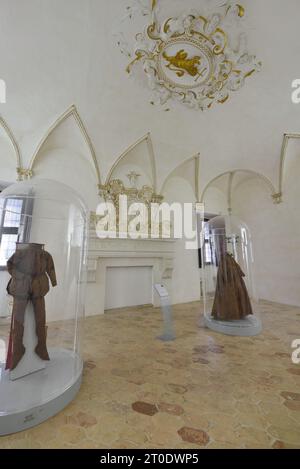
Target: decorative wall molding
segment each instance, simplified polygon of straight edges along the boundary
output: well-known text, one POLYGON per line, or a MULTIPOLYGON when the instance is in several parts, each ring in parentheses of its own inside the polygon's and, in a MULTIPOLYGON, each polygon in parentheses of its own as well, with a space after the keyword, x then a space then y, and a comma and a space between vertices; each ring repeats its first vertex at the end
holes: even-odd
POLYGON ((146 140, 149 153, 150 156, 150 160, 152 168, 153 186, 154 191, 157 192, 157 181, 156 162, 155 155, 151 135, 149 132, 146 140))
POLYGON ((286 159, 287 150, 289 142, 292 139, 300 139, 300 134, 296 133, 285 133, 283 137, 283 141, 281 151, 280 159, 279 178, 279 190, 276 196, 279 200, 279 204, 282 200, 283 193, 284 179, 284 170, 286 159))
POLYGON ((227 198, 228 213, 231 214, 232 212, 232 193, 234 177, 236 173, 234 172, 230 172, 229 175, 228 185, 227 198))
POLYGON ((166 185, 177 170, 192 162, 195 166, 194 167, 195 174, 194 185, 195 200, 202 202, 209 187, 217 180, 225 175, 229 176, 227 194, 228 210, 232 210, 232 188, 234 179, 237 173, 248 173, 261 179, 266 185, 275 204, 281 203, 283 194, 284 184, 284 170, 289 140, 294 139, 300 139, 300 133, 284 133, 280 157, 279 176, 278 191, 269 178, 258 172, 248 169, 238 169, 228 170, 216 176, 206 185, 201 194, 200 189, 199 173, 200 161, 200 153, 182 162, 171 171, 164 181, 158 195, 157 190, 157 183, 156 160, 151 135, 149 132, 127 148, 116 160, 110 170, 106 179, 105 185, 101 184, 99 164, 96 155, 92 142, 75 105, 72 105, 52 124, 38 145, 32 157, 28 168, 22 168, 22 162, 21 151, 17 141, 12 131, 3 117, 0 116, 0 124, 14 151, 17 166, 16 169, 17 180, 29 179, 34 176, 34 167, 40 155, 41 150, 48 139, 52 134, 62 123, 70 117, 73 117, 88 147, 94 167, 99 189, 99 193, 106 189, 112 181, 114 186, 116 181, 112 180, 113 172, 130 152, 145 141, 147 145, 149 158, 151 166, 153 184, 152 187, 144 186, 142 192, 148 201, 151 188, 154 202, 162 202, 166 185))
POLYGON ((22 172, 25 171, 22 167, 21 154, 19 146, 15 137, 13 133, 5 120, 0 116, 0 125, 3 129, 7 136, 13 148, 15 154, 16 160, 16 164, 17 180, 21 180, 22 178, 22 172))
POLYGON ((200 153, 199 153, 194 157, 195 167, 195 191, 196 201, 198 202, 200 199, 200 183, 199 179, 200 172, 199 174, 200 168, 200 153))
POLYGON ((39 143, 31 159, 28 171, 28 177, 32 177, 34 173, 34 167, 38 159, 39 159, 40 153, 44 145, 56 129, 64 122, 71 117, 73 117, 89 149, 92 161, 95 171, 98 184, 100 185, 101 183, 100 171, 94 147, 86 129, 80 116, 75 105, 73 105, 63 113, 50 127, 42 139, 39 143))
MULTIPOLYGON (((245 32, 241 33, 239 29, 240 20, 245 14, 245 8, 229 0, 219 8, 217 12, 207 17, 199 10, 185 10, 179 17, 170 17, 162 21, 159 20, 159 0, 154 0, 150 11, 144 11, 143 15, 148 18, 148 23, 143 32, 139 32, 135 35, 134 58, 127 67, 127 72, 132 73, 136 65, 140 62, 153 94, 151 104, 156 104, 164 105, 170 101, 177 101, 185 105, 202 111, 208 109, 215 103, 224 104, 229 98, 231 93, 239 90, 244 84, 247 78, 261 70, 261 64, 254 55, 250 55, 247 48, 247 40, 245 32)), ((118 45, 122 53, 124 53, 124 43, 119 38, 118 45)), ((145 10, 141 4, 140 9, 145 10)), ((135 16, 130 14, 131 19, 135 16)))

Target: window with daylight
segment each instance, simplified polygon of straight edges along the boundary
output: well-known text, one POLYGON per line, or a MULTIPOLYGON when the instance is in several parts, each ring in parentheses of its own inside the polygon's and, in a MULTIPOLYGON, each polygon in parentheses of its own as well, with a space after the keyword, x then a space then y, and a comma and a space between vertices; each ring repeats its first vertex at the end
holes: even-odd
POLYGON ((208 219, 204 219, 204 223, 200 223, 200 225, 204 231, 204 244, 203 249, 204 247, 203 256, 203 260, 202 257, 202 249, 200 248, 199 247, 198 252, 199 268, 202 268, 202 263, 204 259, 205 266, 206 265, 211 265, 213 260, 212 257, 212 249, 209 231, 208 231, 205 223, 209 221, 208 219))
POLYGON ((24 211, 24 199, 20 198, 12 198, 5 201, 4 209, 2 212, 0 220, 0 269, 5 268, 7 261, 15 251, 16 246, 16 242, 21 241, 21 232, 25 233, 22 226, 22 222, 24 211))
POLYGON ((208 265, 212 264, 212 249, 209 234, 206 233, 205 236, 205 264, 208 265))

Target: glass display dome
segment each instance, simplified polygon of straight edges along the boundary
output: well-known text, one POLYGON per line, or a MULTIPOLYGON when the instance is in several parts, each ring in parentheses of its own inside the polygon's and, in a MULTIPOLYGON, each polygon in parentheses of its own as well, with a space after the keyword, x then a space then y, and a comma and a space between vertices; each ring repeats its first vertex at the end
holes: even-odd
POLYGON ((26 429, 47 419, 59 411, 73 399, 80 387, 83 364, 81 353, 82 324, 84 315, 87 238, 87 210, 81 198, 71 188, 54 181, 38 179, 16 183, 10 186, 0 194, 0 397, 0 436, 26 429))
POLYGON ((208 222, 204 223, 202 234, 202 284, 204 307, 204 315, 205 325, 215 331, 230 335, 251 336, 259 334, 261 330, 261 321, 255 309, 256 294, 253 279, 253 257, 250 232, 246 224, 230 214, 229 216, 218 216, 213 218, 208 222))

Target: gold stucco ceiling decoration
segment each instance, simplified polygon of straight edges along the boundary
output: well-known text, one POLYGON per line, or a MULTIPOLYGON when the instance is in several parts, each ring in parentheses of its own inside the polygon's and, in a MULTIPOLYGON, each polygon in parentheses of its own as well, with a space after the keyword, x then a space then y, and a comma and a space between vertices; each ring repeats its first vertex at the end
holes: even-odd
MULTIPOLYGON (((217 12, 206 16, 204 12, 196 10, 185 11, 179 16, 159 20, 159 0, 148 1, 148 5, 140 0, 135 0, 135 6, 130 7, 130 18, 133 22, 135 17, 133 12, 140 8, 143 16, 149 18, 144 31, 135 34, 133 50, 127 54, 133 58, 127 67, 128 74, 133 74, 137 72, 137 67, 141 67, 153 95, 150 104, 169 105, 176 100, 186 106, 203 111, 210 108, 216 103, 224 104, 229 98, 231 93, 237 91, 244 86, 246 79, 261 70, 261 63, 256 57, 248 52, 246 33, 241 31, 241 22, 244 18, 245 10, 242 5, 229 1, 220 7, 217 12)), ((124 53, 124 41, 117 41, 122 53, 124 53)))

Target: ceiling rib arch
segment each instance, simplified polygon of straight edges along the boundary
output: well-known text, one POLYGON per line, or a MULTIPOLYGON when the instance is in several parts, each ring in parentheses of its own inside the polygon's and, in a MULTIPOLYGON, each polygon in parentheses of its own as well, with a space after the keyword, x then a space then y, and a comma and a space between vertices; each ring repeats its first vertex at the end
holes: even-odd
POLYGON ((40 157, 40 154, 44 146, 48 140, 55 130, 59 128, 68 118, 73 118, 88 148, 92 163, 94 167, 98 185, 101 186, 101 178, 100 171, 94 147, 91 140, 86 128, 84 125, 75 105, 73 105, 65 111, 50 127, 42 139, 39 143, 31 159, 30 164, 28 170, 29 175, 32 175, 36 164, 40 157))

